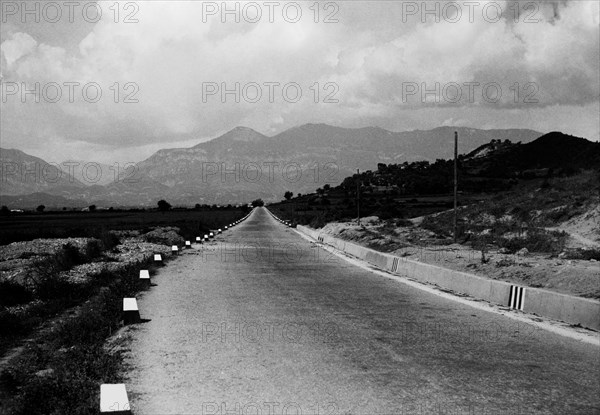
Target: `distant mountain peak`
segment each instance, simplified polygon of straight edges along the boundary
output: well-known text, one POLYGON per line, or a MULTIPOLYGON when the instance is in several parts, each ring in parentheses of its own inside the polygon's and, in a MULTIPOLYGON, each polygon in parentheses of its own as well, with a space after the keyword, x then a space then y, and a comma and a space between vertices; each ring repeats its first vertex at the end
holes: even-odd
POLYGON ((239 141, 250 142, 262 139, 266 137, 266 136, 248 127, 242 126, 238 126, 233 129, 224 135, 223 137, 227 137, 232 139, 235 141, 239 141))
POLYGON ((200 143, 192 148, 197 148, 204 147, 208 143, 227 141, 250 142, 256 142, 268 137, 256 131, 251 128, 243 126, 238 126, 224 134, 218 137, 213 139, 206 142, 200 143))

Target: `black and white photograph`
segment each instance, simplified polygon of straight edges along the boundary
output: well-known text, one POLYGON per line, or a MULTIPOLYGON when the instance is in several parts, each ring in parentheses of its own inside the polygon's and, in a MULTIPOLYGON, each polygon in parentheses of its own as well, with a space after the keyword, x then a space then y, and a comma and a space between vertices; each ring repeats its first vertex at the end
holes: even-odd
POLYGON ((461 415, 600 414, 600 2, 596 0, 217 0, 0 0, 0 415, 461 415))

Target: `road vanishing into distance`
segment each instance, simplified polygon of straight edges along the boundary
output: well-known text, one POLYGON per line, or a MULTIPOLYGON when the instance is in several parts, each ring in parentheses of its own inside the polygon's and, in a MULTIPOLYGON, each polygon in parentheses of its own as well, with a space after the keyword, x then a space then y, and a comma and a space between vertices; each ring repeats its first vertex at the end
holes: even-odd
POLYGON ((131 328, 131 350, 127 355, 127 387, 134 415, 167 414, 317 414, 322 415, 353 414, 587 414, 600 413, 600 377, 599 348, 423 291, 355 266, 300 236, 296 231, 274 220, 264 208, 257 208, 246 221, 220 235, 208 243, 183 252, 153 277, 154 286, 138 298, 141 316, 149 321, 131 328))

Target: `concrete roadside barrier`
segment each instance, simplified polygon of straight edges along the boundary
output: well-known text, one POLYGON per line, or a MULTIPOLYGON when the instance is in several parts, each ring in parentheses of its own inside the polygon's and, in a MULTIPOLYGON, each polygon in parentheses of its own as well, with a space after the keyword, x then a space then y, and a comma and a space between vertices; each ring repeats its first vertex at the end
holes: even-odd
POLYGON ((204 236, 204 241, 208 241, 209 240, 209 236, 210 235, 206 234, 204 236))
POLYGON ((579 324, 583 327, 591 328, 600 331, 600 301, 584 298, 580 298, 558 293, 527 287, 524 292, 523 305, 523 311, 549 317, 574 324, 579 324))
POLYGON ((356 244, 326 235, 305 226, 298 225, 297 230, 322 243, 330 245, 350 255, 365 261, 379 268, 395 274, 429 284, 433 284, 445 289, 520 311, 600 331, 600 301, 592 299, 583 298, 538 288, 518 286, 504 281, 494 280, 472 274, 454 270, 409 259, 379 252, 356 244))
POLYGON ((126 390, 125 384, 101 384, 100 389, 100 414, 121 415, 131 415, 130 406, 126 390))
POLYGON ((191 247, 191 242, 189 241, 185 241, 185 247, 186 249, 190 249, 192 246, 191 247))
POLYGON ((213 232, 210 232, 209 234, 209 238, 214 238, 214 236, 215 236, 213 232))
POLYGON ((145 286, 148 287, 151 285, 149 270, 140 270, 139 275, 140 282, 145 286))
POLYGON ((178 246, 176 245, 172 245, 171 249, 171 253, 174 255, 177 255, 179 250, 178 246))
POLYGON ((141 322, 141 319, 138 307, 136 298, 123 298, 123 319, 125 325, 134 324, 141 322))
POLYGON ((162 255, 160 254, 154 254, 154 262, 162 263, 162 255))
POLYGON ((199 236, 198 235, 195 239, 196 243, 201 244, 202 242, 202 238, 199 236))
POLYGON ((217 231, 217 234, 221 234, 222 233, 222 229, 220 227, 217 231))

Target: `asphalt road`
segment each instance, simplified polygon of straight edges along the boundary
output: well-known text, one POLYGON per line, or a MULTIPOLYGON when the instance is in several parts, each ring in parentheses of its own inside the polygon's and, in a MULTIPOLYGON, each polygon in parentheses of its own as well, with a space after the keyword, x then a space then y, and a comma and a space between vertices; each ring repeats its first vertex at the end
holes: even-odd
POLYGON ((582 414, 600 413, 600 356, 598 347, 562 337, 510 319, 437 296, 360 269, 304 240, 293 230, 273 220, 264 209, 257 209, 247 221, 219 236, 212 242, 184 253, 153 277, 154 287, 137 299, 142 317, 151 320, 132 329, 131 351, 127 357, 129 395, 134 414, 320 414, 527 414, 531 413, 582 414))

